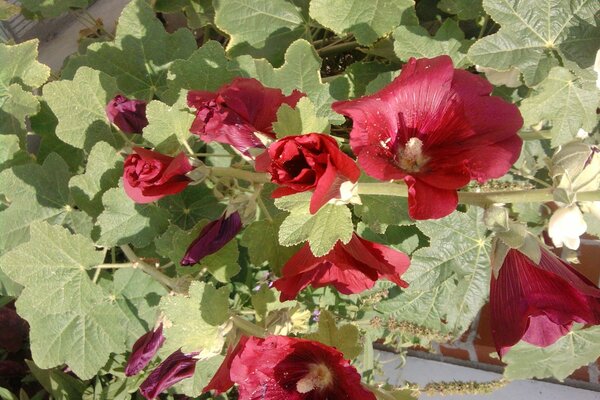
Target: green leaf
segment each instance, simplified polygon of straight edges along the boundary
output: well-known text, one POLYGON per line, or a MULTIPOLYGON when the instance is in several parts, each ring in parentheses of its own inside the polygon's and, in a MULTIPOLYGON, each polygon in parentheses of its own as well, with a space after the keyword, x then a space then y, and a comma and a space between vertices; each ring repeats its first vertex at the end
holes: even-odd
POLYGON ((105 112, 105 107, 117 91, 115 80, 111 77, 101 72, 83 66, 77 72, 72 81, 66 80, 51 82, 44 87, 44 98, 58 119, 58 125, 56 129, 56 135, 63 141, 75 147, 91 149, 97 141, 106 141, 115 142, 111 128, 105 112))
POLYGON ((120 328, 127 333, 127 347, 131 348, 136 340, 145 333, 153 329, 158 316, 158 306, 161 298, 169 293, 166 289, 152 277, 138 269, 130 268, 119 268, 112 276, 112 280, 101 280, 100 282, 113 302, 119 306, 122 312, 127 318, 127 323, 120 328))
MULTIPOLYGON (((126 6, 118 21, 115 41, 91 44, 87 49, 85 55, 75 59, 76 64, 89 66, 116 78, 118 88, 127 96, 139 99, 150 100, 156 95, 160 97, 167 89, 167 72, 172 62, 178 59, 187 59, 196 48, 196 43, 193 35, 189 29, 181 29, 172 34, 168 34, 147 2, 143 0, 133 0, 126 6)), ((73 69, 67 66, 67 72, 73 69)))
POLYGON ((358 43, 366 46, 370 45, 379 38, 384 36, 400 25, 417 25, 418 21, 413 0, 379 0, 374 2, 359 0, 312 0, 310 4, 310 16, 327 28, 333 31, 340 36, 350 33, 354 35, 358 43))
POLYGON ((183 353, 200 352, 199 357, 208 358, 220 354, 224 343, 224 337, 220 327, 211 325, 203 319, 205 314, 212 314, 212 310, 201 310, 201 304, 212 308, 210 301, 204 300, 206 283, 201 282, 192 282, 188 296, 179 295, 173 296, 165 296, 161 301, 160 306, 166 317, 171 324, 165 324, 165 353, 170 353, 180 348, 183 353))
POLYGON ((250 259, 253 264, 258 267, 262 265, 265 261, 268 262, 269 268, 277 274, 283 266, 298 250, 298 246, 286 247, 279 245, 279 230, 282 223, 285 218, 285 213, 281 213, 274 217, 272 221, 266 219, 254 222, 245 228, 243 234, 241 244, 247 248, 250 259))
POLYGON ((39 109, 39 103, 37 99, 29 90, 37 88, 45 83, 50 75, 50 68, 37 61, 39 40, 35 39, 16 45, 7 45, 0 42, 0 133, 21 133, 25 128, 25 116, 36 114, 39 109))
POLYGON ((536 125, 541 121, 546 120, 551 122, 552 126, 549 132, 552 139, 551 143, 553 147, 566 143, 574 139, 578 130, 582 128, 590 133, 597 124, 596 108, 600 99, 598 88, 582 86, 581 80, 572 75, 566 68, 556 67, 551 70, 547 79, 534 88, 534 93, 523 101, 520 108, 526 128, 536 125))
POLYGON ((72 8, 85 8, 89 5, 89 0, 20 0, 21 6, 31 13, 38 14, 45 18, 49 18, 56 17, 68 11, 72 8))
POLYGON ((21 11, 20 7, 14 4, 8 3, 7 0, 0 0, 0 21, 3 21, 8 20, 17 15, 21 12, 21 11))
POLYGON ((283 197, 274 201, 277 207, 290 213, 282 223, 279 232, 279 243, 284 246, 292 246, 308 240, 312 254, 318 257, 325 255, 332 249, 338 240, 348 244, 352 236, 353 228, 351 212, 346 205, 325 204, 314 214, 309 213, 309 203, 312 192, 304 192, 297 194, 283 197))
POLYGON ((219 281, 225 283, 230 282, 232 278, 240 272, 241 268, 238 261, 239 255, 239 251, 237 243, 237 240, 233 239, 217 252, 207 256, 200 261, 201 266, 207 268, 210 273, 219 281))
POLYGON ((482 211, 478 208, 470 208, 467 213, 455 212, 447 217, 437 220, 419 221, 416 226, 431 239, 430 247, 420 249, 413 253, 410 267, 402 277, 411 285, 401 293, 390 293, 389 297, 375 306, 377 310, 399 321, 406 321, 445 333, 449 333, 456 337, 466 330, 479 310, 484 304, 488 296, 490 275, 489 253, 489 240, 485 237, 486 228, 482 221, 482 211))
POLYGON ((482 38, 471 47, 468 56, 474 64, 506 71, 514 66, 523 72, 525 83, 529 86, 537 85, 545 78, 552 67, 558 64, 557 56, 575 62, 582 68, 587 68, 593 65, 600 34, 594 15, 600 10, 600 3, 596 0, 532 0, 528 1, 512 0, 484 0, 483 5, 488 14, 501 25, 501 29, 495 34, 482 38))
POLYGON ((342 325, 339 329, 336 325, 335 320, 332 314, 326 310, 322 310, 319 315, 318 329, 316 333, 309 334, 305 338, 310 340, 314 340, 335 348, 342 352, 345 358, 351 360, 358 356, 362 350, 362 346, 359 340, 359 332, 356 326, 350 324, 342 325))
POLYGON ((328 119, 324 117, 320 117, 316 115, 315 107, 309 98, 302 97, 294 109, 286 104, 282 104, 277 113, 277 120, 273 125, 273 129, 278 139, 287 136, 298 135, 312 133, 329 133, 330 129, 330 125, 328 119))
POLYGON ((117 186, 119 179, 123 172, 123 158, 120 153, 106 142, 98 142, 92 149, 88 158, 85 173, 72 177, 69 183, 72 195, 78 207, 84 210, 93 217, 97 217, 102 212, 103 208, 101 200, 103 194, 107 189, 117 186))
MULTIPOLYGON (((373 80, 377 79, 380 74, 387 73, 392 69, 396 69, 398 65, 392 64, 385 64, 378 62, 355 62, 348 67, 344 72, 343 78, 344 77, 348 86, 348 91, 347 98, 354 98, 362 96, 366 94, 367 87, 373 80)), ((336 79, 330 84, 334 86, 338 84, 336 79)))
POLYGON ((86 379, 93 377, 109 358, 110 353, 119 353, 125 350, 125 338, 127 333, 123 330, 113 328, 125 325, 126 320, 116 304, 112 302, 106 292, 89 279, 88 270, 103 262, 104 253, 96 250, 93 242, 83 236, 70 234, 66 229, 43 222, 37 222, 31 225, 31 240, 10 251, 0 258, 1 268, 9 277, 25 287, 16 303, 18 313, 27 320, 30 326, 31 350, 35 363, 42 368, 50 368, 64 364, 68 365, 79 378, 86 379))
POLYGON ((289 94, 294 90, 298 90, 306 94, 309 99, 314 103, 318 116, 327 117, 331 123, 343 123, 345 119, 331 109, 334 99, 331 94, 329 83, 323 83, 320 76, 321 61, 314 49, 306 40, 299 39, 290 45, 285 54, 285 63, 279 68, 275 68, 265 60, 261 59, 258 60, 248 56, 243 56, 238 58, 239 67, 247 76, 257 78, 264 86, 281 88, 285 94, 289 94))
POLYGON ((215 22, 218 28, 229 35, 230 39, 227 48, 228 53, 233 56, 248 54, 255 58, 265 58, 277 65, 282 61, 281 56, 290 43, 302 36, 305 32, 304 21, 299 8, 284 0, 214 0, 215 22))
POLYGON ((202 228, 208 221, 204 220, 199 223, 190 230, 188 231, 182 229, 176 225, 170 225, 165 232, 154 240, 157 253, 178 265, 186 251, 188 246, 198 235, 202 228))
POLYGON ((164 96, 169 100, 175 101, 181 89, 194 90, 214 91, 224 84, 228 83, 238 76, 237 62, 228 60, 220 43, 212 40, 197 49, 187 60, 178 60, 174 61, 169 70, 168 77, 168 84, 169 88, 164 96))
POLYGON ((183 380, 183 381, 175 386, 179 394, 179 387, 183 394, 194 398, 200 396, 204 387, 207 386, 210 381, 213 377, 224 360, 224 356, 217 355, 205 360, 203 360, 197 363, 194 374, 191 378, 183 380))
POLYGON ((455 15, 461 20, 467 20, 476 19, 484 13, 482 5, 482 0, 441 0, 437 6, 438 8, 446 13, 455 15))
POLYGON ((396 197, 375 195, 360 195, 362 205, 354 205, 354 211, 361 219, 367 225, 376 232, 380 233, 384 233, 389 225, 410 225, 414 223, 410 218, 408 214, 408 207, 406 199, 396 197))
POLYGON ((222 324, 229 319, 229 301, 230 289, 226 286, 217 289, 211 284, 209 283, 204 286, 204 292, 201 303, 201 312, 204 320, 211 325, 217 326, 222 324))
POLYGON ((437 31, 433 37, 429 35, 428 31, 424 28, 420 26, 401 26, 394 30, 394 49, 395 53, 401 60, 406 61, 411 57, 420 58, 432 58, 441 55, 450 55, 456 68, 464 67, 470 64, 466 57, 468 48, 474 41, 465 39, 464 33, 456 22, 451 19, 447 19, 437 31))
POLYGON ((195 117, 187 106, 186 97, 186 93, 182 91, 180 96, 176 103, 171 106, 157 100, 153 100, 147 105, 146 114, 149 123, 143 130, 143 136, 148 142, 154 146, 156 151, 165 154, 174 154, 180 152, 182 144, 187 142, 191 135, 189 130, 195 117))
POLYGON ((36 221, 46 220, 53 223, 58 223, 70 213, 75 211, 70 206, 68 182, 71 175, 66 164, 61 157, 55 154, 51 154, 46 159, 43 165, 33 164, 27 164, 14 167, 9 170, 5 170, 0 173, 0 194, 3 194, 10 203, 9 207, 0 213, 0 253, 1 253, 29 240, 29 229, 31 224, 36 221))
POLYGON ((11 167, 28 163, 32 161, 32 159, 26 151, 21 150, 19 143, 19 138, 15 135, 0 135, 0 171, 11 167))
POLYGON ((54 399, 61 400, 68 400, 77 398, 81 398, 85 389, 85 383, 77 379, 58 369, 41 369, 35 365, 35 363, 29 360, 25 360, 26 363, 30 371, 35 378, 54 399))
POLYGON ((580 325, 572 328, 570 332, 553 344, 544 348, 535 346, 522 341, 512 347, 508 353, 502 359, 507 365, 504 371, 504 377, 509 380, 536 378, 540 379, 552 377, 562 381, 578 368, 595 361, 600 355, 600 326, 594 326, 584 329, 580 325))
POLYGON ((159 201, 159 206, 169 211, 171 215, 171 222, 185 230, 190 230, 199 222, 204 219, 213 220, 219 218, 225 209, 224 205, 220 204, 214 196, 212 191, 204 185, 194 185, 188 187, 180 193, 175 195, 165 197, 159 201))
POLYGON ((110 247, 130 243, 137 247, 143 247, 152 242, 154 238, 164 231, 167 227, 167 212, 154 204, 137 204, 125 194, 121 180, 118 187, 110 189, 103 194, 102 201, 105 209, 98 217, 97 222, 101 230, 100 237, 97 242, 103 246, 110 247))

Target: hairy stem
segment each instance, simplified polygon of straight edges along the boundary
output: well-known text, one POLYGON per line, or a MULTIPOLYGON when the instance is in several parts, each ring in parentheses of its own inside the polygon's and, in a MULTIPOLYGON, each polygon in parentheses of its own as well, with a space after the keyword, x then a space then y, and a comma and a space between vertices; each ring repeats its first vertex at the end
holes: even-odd
POLYGON ((162 284, 170 290, 177 291, 178 287, 177 283, 171 278, 164 274, 155 267, 145 262, 136 255, 129 245, 121 245, 121 249, 127 258, 134 264, 133 267, 138 268, 149 275, 162 284))
POLYGON ((252 336, 263 338, 265 337, 267 333, 266 330, 251 322, 243 318, 236 315, 232 315, 231 320, 236 327, 246 333, 252 336))
POLYGON ((266 183, 270 182, 270 178, 268 174, 233 168, 223 167, 211 167, 210 171, 213 176, 218 177, 228 177, 240 179, 245 180, 251 182, 262 183, 266 183))
POLYGON ((360 46, 355 40, 350 42, 340 43, 338 44, 327 46, 318 50, 318 54, 322 57, 332 54, 348 51, 352 50, 360 46))

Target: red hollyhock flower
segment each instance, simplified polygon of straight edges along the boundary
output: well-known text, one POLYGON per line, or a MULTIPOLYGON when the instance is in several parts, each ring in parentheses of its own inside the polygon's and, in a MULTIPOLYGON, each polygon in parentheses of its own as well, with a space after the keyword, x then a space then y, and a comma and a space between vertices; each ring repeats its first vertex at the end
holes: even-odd
POLYGON ((140 392, 146 399, 150 400, 154 399, 162 392, 176 383, 193 375, 195 371, 195 367, 198 360, 194 358, 198 353, 185 354, 177 350, 161 363, 148 377, 140 386, 140 392))
POLYGON ((409 268, 410 260, 406 254, 377 243, 366 240, 353 233, 352 240, 347 244, 338 241, 332 250, 324 256, 315 257, 312 253, 307 242, 282 268, 282 277, 272 284, 281 292, 280 301, 290 300, 295 298, 300 291, 309 285, 315 288, 331 285, 344 294, 354 294, 372 288, 377 280, 381 278, 387 279, 402 287, 409 285, 399 277, 409 268))
POLYGON ((106 113, 109 120, 112 123, 125 133, 142 133, 143 128, 149 124, 146 116, 146 108, 147 104, 145 101, 137 100, 131 100, 121 95, 117 95, 106 105, 106 113))
POLYGON ((137 374, 148 365, 150 361, 156 354, 164 342, 165 339, 162 332, 163 330, 162 322, 158 328, 143 335, 134 343, 132 353, 129 358, 125 370, 125 376, 132 376, 137 374))
POLYGON ((288 96, 284 96, 280 89, 264 87, 258 80, 246 78, 236 78, 232 82, 221 87, 216 92, 192 91, 188 93, 188 105, 196 109, 196 117, 190 129, 191 133, 198 135, 206 142, 216 141, 220 143, 229 144, 245 155, 249 156, 249 148, 264 148, 265 146, 256 134, 257 132, 275 139, 272 129, 272 123, 276 121, 276 112, 283 103, 293 107, 304 94, 295 90, 288 96))
MULTIPOLYGON (((268 149, 269 165, 266 170, 271 173, 272 182, 284 186, 277 188, 271 195, 275 198, 310 190, 314 190, 310 205, 310 212, 314 214, 331 199, 341 198, 340 188, 343 182, 349 182, 355 183, 360 176, 360 170, 354 160, 340 150, 336 141, 331 136, 315 133, 305 135, 284 137, 270 145, 268 149)), ((257 164, 257 170, 262 170, 261 166, 257 164)), ((265 161, 261 157, 261 162, 265 161)))
POLYGON ((225 213, 218 219, 207 224, 202 230, 198 236, 190 245, 180 263, 182 266, 186 266, 195 264, 205 257, 216 252, 224 246, 238 234, 242 227, 241 218, 237 210, 227 217, 225 213))
POLYGON ((139 147, 133 147, 134 152, 127 157, 124 164, 124 171, 123 176, 124 188, 128 196, 137 203, 148 203, 169 195, 178 193, 185 189, 191 180, 185 175, 193 169, 185 154, 181 153, 176 157, 172 157, 156 152, 139 147))
MULTIPOLYGON (((239 400, 255 400, 259 399, 270 400, 314 400, 318 399, 355 400, 375 400, 376 396, 361 385, 359 373, 343 356, 338 350, 313 341, 282 336, 271 336, 266 339, 251 337, 237 345, 235 354, 224 360, 222 367, 228 363, 229 377, 231 384, 238 383, 239 400)), ((205 391, 213 389, 210 382, 205 391)))
POLYGON ((13 353, 19 351, 28 335, 29 330, 29 326, 27 322, 19 316, 13 308, 13 305, 6 305, 0 309, 0 349, 3 349, 10 353, 13 353))
POLYGON ((375 94, 354 100, 337 102, 332 106, 335 111, 352 118, 353 126, 350 136, 350 143, 360 165, 366 173, 380 180, 404 179, 408 187, 409 214, 414 219, 441 218, 451 213, 456 207, 458 199, 456 190, 464 186, 473 179, 481 182, 504 175, 519 156, 522 142, 517 133, 523 123, 517 107, 496 96, 489 96, 493 88, 485 79, 463 70, 454 69, 450 57, 441 56, 431 59, 412 59, 404 66, 400 75, 389 85, 375 94))
POLYGON ((565 262, 542 247, 540 263, 536 264, 518 250, 510 249, 496 278, 491 278, 490 300, 492 333, 498 354, 502 357, 513 345, 522 340, 539 347, 547 347, 569 332, 573 323, 600 324, 600 289, 565 262))
POLYGON ((227 354, 219 368, 207 386, 203 388, 203 392, 213 391, 213 393, 218 394, 223 393, 230 389, 234 384, 230 376, 230 372, 233 361, 244 348, 249 337, 243 336, 235 346, 228 348, 227 354))

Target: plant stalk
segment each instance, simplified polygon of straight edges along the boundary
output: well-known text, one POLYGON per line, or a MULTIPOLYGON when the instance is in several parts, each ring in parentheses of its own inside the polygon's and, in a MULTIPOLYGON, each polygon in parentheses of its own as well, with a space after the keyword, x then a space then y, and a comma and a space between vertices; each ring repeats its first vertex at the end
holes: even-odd
POLYGON ((177 291, 178 287, 177 283, 171 278, 164 274, 159 270, 153 266, 145 262, 136 255, 129 245, 121 245, 121 249, 127 258, 134 264, 133 267, 138 268, 149 275, 162 284, 170 290, 177 291))
POLYGON ((232 315, 231 320, 236 327, 246 333, 252 336, 263 338, 265 337, 267 333, 266 330, 251 322, 243 318, 236 315, 232 315))

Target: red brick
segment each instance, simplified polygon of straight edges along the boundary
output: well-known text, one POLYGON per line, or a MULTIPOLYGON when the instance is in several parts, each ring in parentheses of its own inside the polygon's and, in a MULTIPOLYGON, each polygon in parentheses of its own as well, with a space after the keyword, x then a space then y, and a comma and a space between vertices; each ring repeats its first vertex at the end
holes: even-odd
POLYGON ((588 366, 582 366, 571 374, 569 378, 581 381, 589 382, 590 381, 590 377, 589 373, 588 366))
POLYGON ((463 360, 469 361, 470 359, 468 351, 467 351, 463 349, 455 348, 445 345, 440 345, 440 349, 441 353, 445 356, 463 360))

